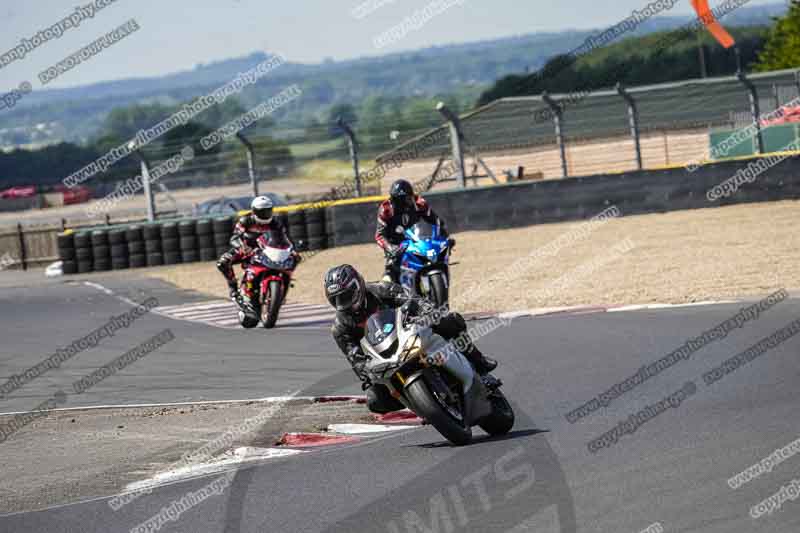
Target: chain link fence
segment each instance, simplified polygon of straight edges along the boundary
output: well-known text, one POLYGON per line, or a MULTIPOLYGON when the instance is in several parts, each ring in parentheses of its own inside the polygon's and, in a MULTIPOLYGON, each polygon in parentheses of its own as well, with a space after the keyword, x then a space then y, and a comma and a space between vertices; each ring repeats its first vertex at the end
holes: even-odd
MULTIPOLYGON (((709 160, 712 144, 724 138, 737 129, 749 127, 800 96, 800 70, 787 70, 739 77, 734 76, 628 88, 621 87, 584 93, 503 98, 459 118, 467 182, 488 176, 476 162, 479 158, 495 176, 509 175, 522 166, 526 174, 546 179, 656 168, 709 160)), ((419 157, 426 160, 396 170, 386 177, 387 181, 403 176, 418 180, 429 178, 439 159, 454 157, 451 138, 441 135, 442 126, 379 156, 378 161, 387 161, 412 145, 426 147, 419 157), (419 142, 427 138, 439 138, 436 143, 419 142)), ((799 139, 797 124, 763 128, 764 153, 780 151, 792 139, 799 139)), ((757 135, 737 146, 730 155, 742 156, 760 153, 757 135)))

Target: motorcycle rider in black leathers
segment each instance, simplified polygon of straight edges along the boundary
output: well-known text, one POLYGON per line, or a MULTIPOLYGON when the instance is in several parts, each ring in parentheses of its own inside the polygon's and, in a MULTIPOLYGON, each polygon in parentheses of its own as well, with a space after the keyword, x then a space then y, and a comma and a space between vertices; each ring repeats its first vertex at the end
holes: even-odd
MULTIPOLYGON (((433 303, 410 298, 400 285, 390 282, 366 283, 361 275, 351 265, 340 265, 329 270, 325 279, 325 291, 327 299, 337 311, 332 330, 334 339, 361 381, 367 396, 367 405, 372 412, 383 413, 404 409, 404 405, 390 395, 389 391, 384 385, 372 384, 364 369, 366 358, 359 344, 365 333, 365 325, 370 316, 380 309, 398 308, 408 303, 413 310, 434 309, 433 303)), ((456 339, 467 331, 465 320, 460 314, 449 312, 431 327, 435 333, 448 340, 456 339)), ((464 354, 480 375, 486 375, 497 367, 497 362, 483 355, 479 349, 470 341, 464 354)))
MULTIPOLYGON (((433 225, 438 225, 441 237, 448 238, 448 233, 444 221, 436 215, 425 199, 415 193, 412 184, 406 180, 401 179, 394 182, 390 189, 389 198, 381 203, 378 210, 375 240, 384 252, 385 262, 384 281, 399 282, 400 268, 399 262, 402 256, 404 249, 401 244, 405 238, 404 231, 421 220, 425 221, 433 225)), ((455 239, 450 238, 451 249, 455 244, 455 239)))

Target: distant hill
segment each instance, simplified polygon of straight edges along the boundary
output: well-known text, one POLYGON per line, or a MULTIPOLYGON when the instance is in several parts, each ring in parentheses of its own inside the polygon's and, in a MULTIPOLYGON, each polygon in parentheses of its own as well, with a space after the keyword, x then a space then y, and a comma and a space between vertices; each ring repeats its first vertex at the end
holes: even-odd
MULTIPOLYGON (((242 104, 247 107, 258 103, 292 83, 298 83, 304 90, 303 105, 291 108, 291 114, 275 117, 300 125, 312 118, 321 118, 334 103, 359 101, 368 96, 381 95, 396 97, 432 96, 467 92, 475 97, 502 76, 539 69, 552 56, 572 49, 598 30, 568 30, 554 33, 539 33, 479 42, 433 47, 411 52, 397 53, 379 57, 318 64, 287 63, 241 95, 242 104)), ((114 108, 145 102, 177 103, 205 93, 265 59, 263 52, 198 66, 190 70, 158 77, 110 81, 72 89, 36 91, 26 96, 14 109, 5 111, 0 136, 0 146, 60 140, 82 142, 94 136, 106 115, 114 108)), ((787 6, 782 3, 753 7, 744 6, 724 18, 727 26, 770 25, 772 17, 785 13, 787 6)), ((630 35, 637 36, 676 28, 690 21, 691 17, 663 16, 648 21, 630 35)))

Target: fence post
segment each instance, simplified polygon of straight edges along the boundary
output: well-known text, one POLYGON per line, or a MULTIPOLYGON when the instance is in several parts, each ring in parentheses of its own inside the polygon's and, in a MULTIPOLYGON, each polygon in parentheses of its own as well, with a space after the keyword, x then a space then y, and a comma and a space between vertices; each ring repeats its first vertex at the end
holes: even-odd
POLYGON ((799 70, 795 72, 795 84, 797 88, 798 92, 798 97, 800 97, 800 70, 799 70))
POLYGON ((751 106, 751 112, 757 131, 758 154, 762 154, 765 153, 764 143, 761 125, 760 110, 760 103, 759 103, 757 90, 754 84, 749 80, 744 72, 740 70, 737 74, 739 81, 744 85, 748 92, 751 106))
POLYGON ((775 110, 777 111, 781 106, 780 96, 779 92, 779 88, 777 84, 773 83, 772 88, 773 92, 773 96, 775 104, 775 110))
POLYGON ((236 136, 245 147, 246 149, 248 168, 248 172, 254 197, 259 197, 258 183, 255 166, 255 153, 253 144, 240 132, 236 132, 236 136))
POLYGON ((564 178, 569 177, 567 157, 566 154, 566 146, 564 138, 562 120, 563 116, 563 112, 556 102, 552 98, 547 91, 543 91, 541 95, 542 99, 550 108, 553 114, 553 118, 557 140, 559 147, 562 166, 562 174, 564 178))
POLYGON ((361 180, 359 167, 358 143, 355 133, 349 125, 344 120, 341 116, 339 116, 336 123, 342 130, 348 139, 349 152, 354 173, 354 180, 356 197, 361 197, 362 193, 361 180))
POLYGON ((617 83, 616 89, 620 95, 628 103, 628 111, 631 134, 635 144, 635 151, 638 169, 643 170, 643 164, 640 140, 639 121, 638 111, 635 100, 632 96, 625 88, 622 83, 617 83))
POLYGON ((18 222, 17 229, 20 252, 20 259, 23 271, 27 271, 27 255, 22 224, 18 222))
POLYGON ((141 173, 144 192, 146 200, 148 221, 151 222, 155 221, 156 215, 154 199, 151 187, 150 169, 149 164, 143 153, 138 149, 136 147, 136 143, 131 141, 128 146, 140 161, 141 173))
POLYGON ((457 183, 460 188, 466 188, 463 149, 463 132, 459 118, 442 102, 438 102, 436 109, 448 121, 451 140, 452 155, 457 171, 457 183))

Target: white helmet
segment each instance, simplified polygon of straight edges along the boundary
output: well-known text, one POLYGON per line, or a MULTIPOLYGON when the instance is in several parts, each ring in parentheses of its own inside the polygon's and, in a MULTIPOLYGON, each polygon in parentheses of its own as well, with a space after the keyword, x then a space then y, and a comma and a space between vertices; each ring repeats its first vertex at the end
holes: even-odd
POLYGON ((262 196, 254 198, 251 204, 251 210, 257 223, 266 224, 272 221, 273 203, 269 197, 262 196))

